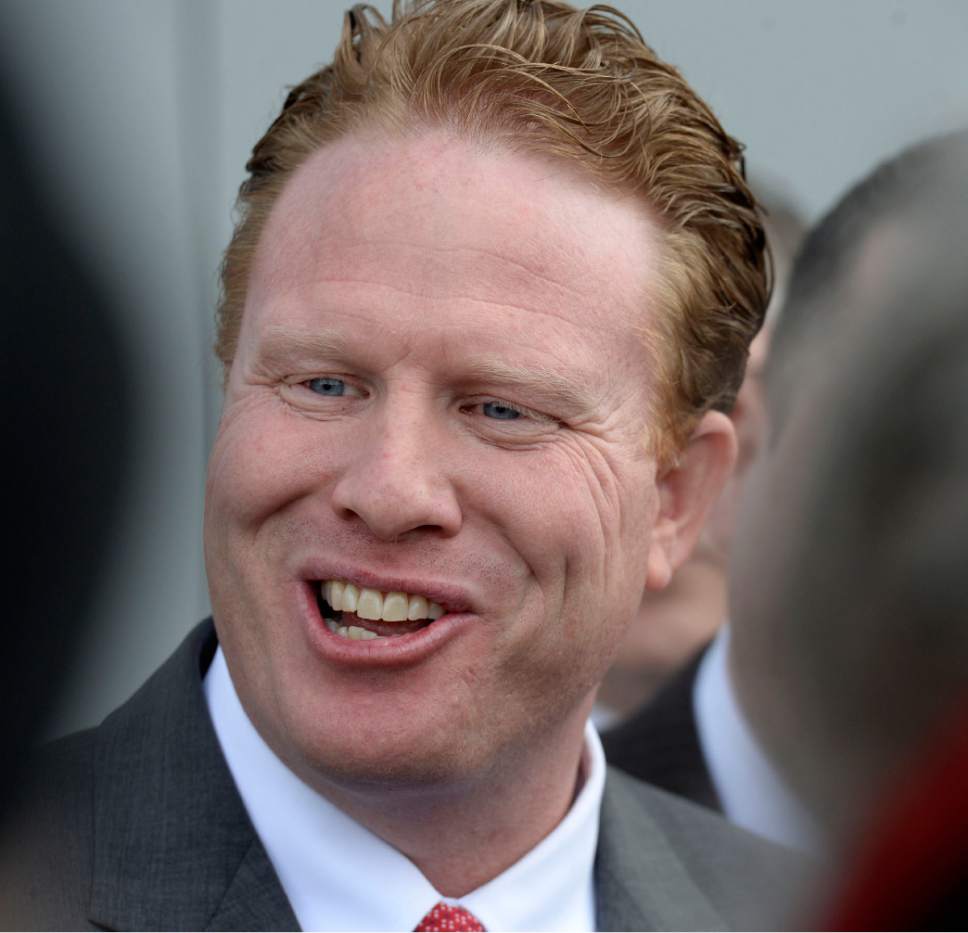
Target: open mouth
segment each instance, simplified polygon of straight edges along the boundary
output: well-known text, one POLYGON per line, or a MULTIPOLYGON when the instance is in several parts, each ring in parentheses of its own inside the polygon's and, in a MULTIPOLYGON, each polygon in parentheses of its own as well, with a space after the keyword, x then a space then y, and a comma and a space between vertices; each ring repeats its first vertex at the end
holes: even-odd
POLYGON ((439 604, 422 595, 399 592, 385 592, 368 588, 360 588, 353 584, 342 580, 328 580, 318 583, 317 600, 320 612, 326 627, 338 636, 352 640, 362 640, 399 637, 425 628, 445 614, 446 610, 439 604))

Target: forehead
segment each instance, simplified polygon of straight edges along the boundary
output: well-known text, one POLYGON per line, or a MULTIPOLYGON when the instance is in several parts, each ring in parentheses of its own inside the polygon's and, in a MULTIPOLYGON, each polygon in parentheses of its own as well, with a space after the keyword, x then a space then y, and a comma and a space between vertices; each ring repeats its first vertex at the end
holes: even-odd
POLYGON ((496 333, 486 325, 500 321, 499 339, 532 342, 557 337, 572 346, 588 342, 614 356, 619 350, 642 361, 639 335, 652 313, 652 291, 660 249, 658 228, 642 200, 605 189, 563 165, 525 154, 484 146, 441 131, 427 131, 404 139, 371 134, 346 137, 313 154, 286 185, 268 220, 256 254, 243 326, 256 332, 283 314, 310 329, 314 317, 336 309, 371 318, 373 324, 392 328, 409 315, 422 317, 436 328, 480 326, 482 338, 496 333))

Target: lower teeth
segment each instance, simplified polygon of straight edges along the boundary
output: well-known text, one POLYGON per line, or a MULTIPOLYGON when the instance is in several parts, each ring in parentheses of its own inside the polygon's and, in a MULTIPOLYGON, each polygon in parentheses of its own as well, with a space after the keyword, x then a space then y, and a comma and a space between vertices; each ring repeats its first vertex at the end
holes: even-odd
POLYGON ((359 626, 352 626, 341 625, 333 619, 324 619, 325 624, 330 631, 345 638, 352 640, 364 640, 390 637, 392 636, 383 636, 359 626))

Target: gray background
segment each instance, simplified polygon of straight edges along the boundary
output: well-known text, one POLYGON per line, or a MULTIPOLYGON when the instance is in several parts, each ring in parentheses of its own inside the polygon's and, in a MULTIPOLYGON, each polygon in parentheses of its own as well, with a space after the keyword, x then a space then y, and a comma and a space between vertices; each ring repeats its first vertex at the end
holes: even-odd
MULTIPOLYGON (((331 56, 344 3, 297 0, 3 0, 0 10, 0 48, 34 155, 64 230, 99 276, 123 312, 120 323, 138 374, 137 450, 125 496, 124 516, 103 573, 93 627, 54 730, 62 731, 95 722, 132 692, 208 609, 200 538, 205 461, 219 413, 218 375, 210 351, 217 265, 231 230, 231 208, 249 150, 283 103, 285 88, 331 56)), ((968 5, 961 0, 820 0, 799 4, 749 0, 618 0, 659 53, 681 69, 734 135, 746 142, 751 173, 785 193, 808 219, 815 219, 845 188, 888 154, 927 134, 968 124, 968 5)))

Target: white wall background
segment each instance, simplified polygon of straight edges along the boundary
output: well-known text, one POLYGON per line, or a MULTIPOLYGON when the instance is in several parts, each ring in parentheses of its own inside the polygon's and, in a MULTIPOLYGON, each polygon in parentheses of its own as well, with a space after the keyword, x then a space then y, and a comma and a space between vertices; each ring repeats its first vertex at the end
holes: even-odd
MULTIPOLYGON (((304 0, 5 0, 0 8, 0 55, 13 80, 38 165, 68 233, 124 310, 123 328, 139 375, 137 445, 124 520, 105 570, 95 622, 56 729, 60 731, 96 722, 134 690, 208 608, 200 537, 205 460, 218 414, 218 377, 210 351, 218 259, 231 231, 230 210, 249 150, 281 106, 285 90, 332 54, 346 2, 304 0)), ((806 4, 768 0, 613 0, 632 16, 650 43, 708 99, 728 129, 747 144, 750 170, 782 187, 811 220, 877 161, 926 134, 968 124, 968 5, 961 0, 818 0, 806 4)))

